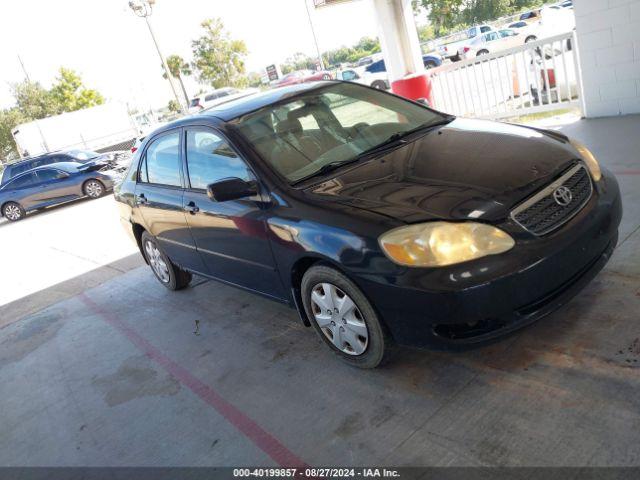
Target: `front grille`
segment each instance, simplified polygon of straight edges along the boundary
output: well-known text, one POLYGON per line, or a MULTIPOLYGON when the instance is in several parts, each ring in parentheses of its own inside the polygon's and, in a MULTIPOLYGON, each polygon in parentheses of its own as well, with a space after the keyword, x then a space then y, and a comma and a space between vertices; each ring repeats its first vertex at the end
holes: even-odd
POLYGON ((513 210, 511 216, 517 223, 530 232, 539 236, 549 233, 558 228, 569 220, 581 210, 591 197, 593 189, 589 173, 583 164, 578 164, 554 182, 513 210), (571 200, 565 205, 560 204, 553 195, 562 185, 571 191, 571 200))

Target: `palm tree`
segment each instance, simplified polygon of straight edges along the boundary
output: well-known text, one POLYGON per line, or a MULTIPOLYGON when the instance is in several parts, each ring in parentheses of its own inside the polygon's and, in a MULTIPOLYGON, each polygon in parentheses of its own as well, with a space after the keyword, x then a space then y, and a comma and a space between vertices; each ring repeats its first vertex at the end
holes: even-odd
MULTIPOLYGON (((166 60, 170 72, 173 77, 178 79, 182 89, 187 104, 189 106, 190 100, 183 82, 182 75, 191 75, 192 71, 189 64, 183 58, 178 55, 170 55, 166 60)), ((167 78, 166 73, 163 73, 163 78, 167 78)))

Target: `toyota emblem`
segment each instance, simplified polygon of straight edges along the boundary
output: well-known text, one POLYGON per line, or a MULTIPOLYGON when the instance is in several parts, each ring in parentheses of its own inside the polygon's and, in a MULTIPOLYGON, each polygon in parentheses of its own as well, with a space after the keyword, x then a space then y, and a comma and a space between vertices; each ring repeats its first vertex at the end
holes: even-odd
POLYGON ((564 207, 570 204, 572 200, 572 193, 570 189, 564 186, 559 186, 553 193, 553 197, 557 204, 564 207))

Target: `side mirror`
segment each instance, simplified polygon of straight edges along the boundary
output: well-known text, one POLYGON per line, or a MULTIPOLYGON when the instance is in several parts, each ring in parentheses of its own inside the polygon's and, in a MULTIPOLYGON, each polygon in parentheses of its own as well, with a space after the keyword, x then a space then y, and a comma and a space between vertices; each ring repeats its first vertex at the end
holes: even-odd
POLYGON ((238 178, 228 178, 208 185, 207 190, 207 194, 210 199, 217 202, 222 202, 244 198, 254 196, 258 194, 258 191, 256 182, 248 182, 238 178))

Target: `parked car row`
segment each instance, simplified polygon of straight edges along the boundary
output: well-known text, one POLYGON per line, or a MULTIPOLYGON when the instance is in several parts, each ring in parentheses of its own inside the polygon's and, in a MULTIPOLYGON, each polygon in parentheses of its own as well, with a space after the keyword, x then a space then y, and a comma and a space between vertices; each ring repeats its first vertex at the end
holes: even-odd
POLYGON ((51 153, 9 164, 5 166, 0 184, 0 215, 11 221, 22 220, 28 212, 63 203, 83 197, 98 198, 113 189, 114 183, 121 179, 129 165, 130 157, 124 158, 114 154, 100 154, 88 151, 72 150, 51 153))
POLYGON ((459 33, 457 39, 438 46, 438 50, 441 56, 454 62, 484 54, 491 53, 505 49, 521 43, 526 43, 559 34, 569 32, 575 28, 575 18, 573 14, 573 5, 572 0, 567 0, 561 4, 544 7, 526 12, 520 15, 518 21, 509 24, 503 28, 496 28, 488 24, 477 25, 459 33), (520 36, 514 45, 508 37, 514 35, 503 33, 508 30, 512 30, 520 36), (490 47, 484 48, 490 43, 490 47))

